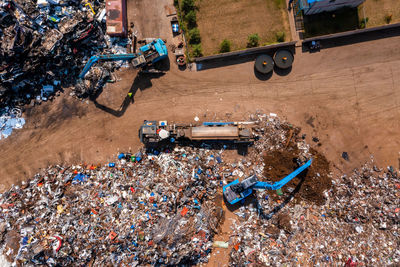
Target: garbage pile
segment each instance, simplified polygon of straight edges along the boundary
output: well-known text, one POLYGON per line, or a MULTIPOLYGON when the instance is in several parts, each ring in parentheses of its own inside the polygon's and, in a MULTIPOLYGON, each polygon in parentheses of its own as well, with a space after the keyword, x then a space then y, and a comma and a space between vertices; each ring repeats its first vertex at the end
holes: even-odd
MULTIPOLYGON (((2 251, 11 261, 21 264, 74 265, 94 264, 99 265, 116 264, 128 265, 160 264, 175 265, 184 263, 191 264, 207 262, 213 243, 213 236, 217 232, 223 216, 220 197, 223 185, 237 178, 244 178, 254 173, 262 179, 264 173, 263 162, 263 152, 283 147, 287 137, 288 124, 280 122, 275 114, 265 115, 260 114, 249 117, 255 123, 254 131, 259 138, 246 157, 234 163, 224 162, 225 145, 202 144, 200 148, 191 146, 185 147, 165 148, 162 153, 153 149, 147 153, 142 151, 135 155, 119 155, 119 161, 105 166, 82 165, 69 167, 63 166, 53 166, 36 175, 31 181, 23 183, 21 187, 15 186, 0 196, 0 243, 2 251)), ((301 154, 304 160, 311 155, 303 139, 301 154)))
POLYGON ((69 167, 55 166, 48 168, 21 186, 15 186, 0 196, 0 239, 3 252, 12 261, 22 264, 33 264, 73 266, 89 264, 93 266, 120 265, 129 265, 195 263, 205 261, 212 245, 212 238, 218 227, 222 215, 222 208, 214 206, 213 199, 220 185, 218 170, 223 163, 218 153, 203 149, 191 148, 177 149, 156 155, 151 155, 140 152, 135 155, 120 154, 118 162, 104 166, 82 165, 69 167))
MULTIPOLYGON (((87 6, 88 2, 73 0, 20 0, 8 1, 0 0, 0 107, 13 107, 28 104, 33 100, 39 103, 44 101, 56 91, 75 85, 80 70, 92 55, 114 51, 112 41, 109 37, 104 35, 105 29, 105 0, 96 0, 90 2, 93 11, 87 6)), ((85 87, 77 86, 77 96, 83 96, 87 93, 85 87)), ((101 77, 94 75, 90 80, 95 85, 101 77)), ((108 63, 108 67, 113 67, 112 63, 108 63)))
POLYGON ((253 115, 251 120, 259 121, 258 126, 253 129, 258 136, 258 140, 254 145, 254 150, 250 150, 248 155, 245 160, 248 166, 258 166, 258 170, 254 170, 260 181, 275 182, 281 180, 311 158, 313 158, 313 163, 308 169, 296 177, 281 189, 283 193, 290 194, 296 190, 295 198, 311 201, 317 204, 322 204, 324 200, 323 192, 332 186, 329 167, 329 163, 325 157, 307 144, 305 139, 306 135, 300 135, 300 128, 296 127, 285 121, 282 121, 276 114, 272 113, 268 115, 263 114, 253 115), (301 181, 301 187, 297 186, 301 181))
POLYGON ((399 172, 390 167, 385 171, 379 169, 372 162, 355 171, 349 176, 344 175, 332 181, 333 187, 323 192, 325 203, 317 206, 314 202, 295 198, 295 190, 279 196, 275 192, 259 191, 251 203, 234 211, 238 217, 238 221, 232 227, 233 232, 230 239, 231 250, 230 266, 244 266, 248 264, 302 266, 323 266, 327 265, 364 266, 397 266, 400 262, 400 185, 399 172))
POLYGON ((6 107, 7 108, 1 109, 0 110, 0 140, 9 137, 12 133, 14 129, 21 129, 25 123, 25 119, 20 117, 22 113, 21 110, 17 108, 10 109, 6 107))
POLYGON ((380 266, 400 263, 399 221, 400 217, 400 185, 399 172, 391 168, 384 172, 373 165, 373 161, 351 175, 333 179, 326 159, 306 143, 304 135, 300 136, 300 130, 272 114, 251 114, 249 121, 254 122, 253 130, 257 138, 245 157, 232 160, 224 145, 208 144, 169 147, 118 155, 118 161, 104 166, 85 165, 49 167, 21 186, 14 186, 0 196, 0 251, 12 262, 23 265, 38 264, 53 266, 57 265, 163 265, 196 264, 208 261, 212 246, 230 248, 230 266, 301 265, 354 265, 380 266), (224 218, 221 200, 222 186, 238 178, 243 179, 255 173, 259 180, 274 181, 281 179, 310 158, 314 158, 311 167, 285 186, 281 192, 258 190, 243 203, 232 208, 238 219, 232 225, 232 233, 228 243, 214 240, 214 235, 220 231, 219 227, 224 218))

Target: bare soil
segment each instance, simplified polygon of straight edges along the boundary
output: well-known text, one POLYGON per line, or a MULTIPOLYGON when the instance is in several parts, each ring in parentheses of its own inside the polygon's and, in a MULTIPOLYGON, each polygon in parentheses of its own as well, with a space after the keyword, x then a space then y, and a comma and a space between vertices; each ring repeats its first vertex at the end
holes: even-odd
POLYGON ((232 50, 238 50, 246 48, 248 35, 256 33, 260 36, 260 45, 277 42, 275 35, 276 32, 285 32, 286 41, 289 41, 291 37, 286 9, 285 1, 275 0, 202 0, 197 2, 199 9, 197 16, 197 21, 202 39, 201 43, 204 55, 209 55, 218 53, 220 44, 225 38, 232 42, 232 50))
MULTIPOLYGON (((318 204, 322 204, 324 200, 323 192, 330 188, 332 184, 331 182, 329 162, 327 160, 323 155, 312 149, 311 151, 313 159, 312 165, 291 181, 281 190, 286 193, 289 188, 294 189, 298 188, 298 192, 293 196, 318 204)), ((279 151, 274 151, 268 154, 264 157, 265 167, 265 176, 271 181, 279 181, 299 167, 296 160, 299 158, 299 151, 292 147, 287 150, 279 151)))
POLYGON ((385 21, 385 16, 392 16, 390 23, 396 23, 400 22, 400 1, 396 0, 366 0, 359 8, 359 19, 363 19, 365 13, 365 17, 368 17, 367 27, 372 27, 379 26, 387 24, 386 19, 385 21))

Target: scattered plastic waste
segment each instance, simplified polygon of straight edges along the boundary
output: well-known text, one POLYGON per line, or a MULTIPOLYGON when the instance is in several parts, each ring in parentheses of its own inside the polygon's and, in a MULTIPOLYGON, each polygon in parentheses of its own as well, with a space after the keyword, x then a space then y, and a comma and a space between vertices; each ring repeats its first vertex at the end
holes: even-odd
POLYGON ((212 238, 216 231, 222 216, 222 209, 214 205, 214 199, 220 186, 217 181, 219 165, 216 161, 206 161, 214 151, 192 148, 183 148, 150 156, 143 151, 137 154, 135 163, 129 160, 132 156, 128 153, 118 156, 119 160, 104 166, 80 165, 69 167, 53 166, 36 175, 32 180, 23 183, 21 187, 15 186, 0 196, 0 214, 1 235, 10 236, 0 242, 2 250, 12 261, 25 264, 39 264, 84 265, 91 261, 94 265, 133 265, 157 264, 176 265, 183 263, 205 262, 212 246, 212 238), (195 178, 191 178, 191 170, 197 170, 200 165, 210 170, 211 179, 204 173, 195 178), (186 161, 179 160, 186 154, 186 161))
POLYGON ((24 126, 25 122, 25 118, 20 118, 21 114, 21 113, 20 109, 15 108, 10 110, 11 109, 5 108, 7 109, 0 110, 0 140, 9 137, 12 133, 14 129, 20 129, 24 126))
POLYGON ((229 247, 229 243, 228 242, 218 241, 214 241, 213 246, 213 247, 222 248, 227 248, 229 247))
POLYGON ((298 135, 300 131, 278 118, 276 114, 269 115, 257 114, 249 117, 257 123, 253 130, 258 137, 245 157, 232 161, 226 154, 227 145, 175 146, 148 151, 142 150, 137 153, 118 153, 110 164, 100 165, 50 166, 19 186, 15 185, 0 195, 0 251, 9 261, 19 265, 79 266, 84 265, 99 266, 194 265, 208 261, 212 249, 216 247, 230 249, 230 266, 260 265, 297 266, 353 265, 377 266, 398 265, 400 261, 399 237, 400 201, 400 172, 391 166, 384 170, 376 167, 373 160, 351 174, 334 177, 329 171, 329 164, 323 156, 315 151, 298 135), (238 218, 232 223, 229 239, 225 241, 213 240, 224 217, 221 200, 222 186, 238 178, 243 179, 255 173, 260 180, 271 181, 279 179, 311 156, 315 159, 313 164, 304 176, 282 188, 282 194, 258 189, 251 198, 234 211, 238 218), (293 136, 288 134, 290 130, 294 132, 293 136))

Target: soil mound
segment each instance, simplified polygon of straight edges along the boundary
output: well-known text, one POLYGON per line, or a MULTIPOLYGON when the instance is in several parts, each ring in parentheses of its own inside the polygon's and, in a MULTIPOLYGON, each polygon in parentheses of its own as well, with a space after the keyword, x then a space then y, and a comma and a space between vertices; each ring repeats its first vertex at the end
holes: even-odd
MULTIPOLYGON (((282 192, 296 193, 295 198, 301 198, 308 201, 314 202, 317 204, 323 204, 325 200, 324 199, 323 192, 331 187, 331 177, 329 176, 330 168, 328 160, 316 150, 310 148, 313 160, 312 165, 282 188, 282 192)), ((268 153, 264 156, 264 161, 265 165, 264 169, 264 173, 268 180, 274 182, 280 180, 292 172, 299 167, 299 149, 292 147, 285 150, 275 150, 268 153)))

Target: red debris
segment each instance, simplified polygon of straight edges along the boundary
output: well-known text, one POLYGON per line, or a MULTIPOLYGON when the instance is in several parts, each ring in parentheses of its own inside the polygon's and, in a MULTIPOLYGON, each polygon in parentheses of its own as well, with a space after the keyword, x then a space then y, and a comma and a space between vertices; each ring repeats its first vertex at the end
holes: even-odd
POLYGON ((186 215, 189 210, 187 207, 184 207, 181 212, 181 215, 184 216, 186 215))
POLYGON ((118 234, 113 231, 112 230, 109 234, 109 236, 110 240, 114 240, 117 236, 117 235, 118 234))

